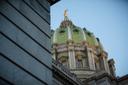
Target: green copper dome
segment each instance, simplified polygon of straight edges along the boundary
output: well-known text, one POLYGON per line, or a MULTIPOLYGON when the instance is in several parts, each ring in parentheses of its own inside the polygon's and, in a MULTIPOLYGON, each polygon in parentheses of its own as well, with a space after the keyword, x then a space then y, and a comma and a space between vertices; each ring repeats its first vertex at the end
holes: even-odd
POLYGON ((94 33, 92 33, 87 30, 85 29, 87 28, 81 28, 77 26, 76 26, 71 22, 73 21, 71 21, 67 19, 67 20, 62 21, 59 27, 59 28, 56 29, 52 34, 52 40, 54 45, 55 43, 58 44, 62 44, 66 43, 70 40, 74 42, 75 43, 82 43, 84 41, 88 43, 88 45, 93 46, 98 45, 98 41, 97 40, 93 34, 94 33))
POLYGON ((101 43, 100 42, 99 38, 96 38, 93 33, 89 31, 85 28, 81 28, 73 24, 71 20, 69 20, 67 16, 67 12, 65 9, 64 15, 64 19, 61 23, 59 27, 55 30, 52 30, 52 55, 53 59, 57 60, 58 62, 62 63, 62 65, 70 70, 71 72, 76 74, 78 78, 80 78, 82 80, 86 79, 90 76, 94 74, 96 72, 105 71, 109 73, 110 73, 109 68, 107 61, 107 52, 105 51, 104 50, 101 43))
POLYGON ((69 20, 67 16, 65 16, 63 21, 61 23, 59 27, 60 28, 58 28, 54 31, 52 31, 52 44, 65 44, 69 41, 73 41, 72 42, 77 44, 78 43, 82 44, 80 43, 85 42, 90 46, 101 46, 99 40, 95 37, 93 33, 89 31, 85 28, 81 28, 73 24, 71 20, 69 20))

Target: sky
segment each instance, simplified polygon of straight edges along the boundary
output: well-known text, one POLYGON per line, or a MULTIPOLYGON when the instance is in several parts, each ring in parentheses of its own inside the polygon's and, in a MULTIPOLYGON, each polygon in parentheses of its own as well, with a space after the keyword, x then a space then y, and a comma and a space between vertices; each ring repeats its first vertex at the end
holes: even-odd
POLYGON ((109 59, 113 58, 115 61, 116 71, 116 75, 118 76, 122 76, 126 74, 128 74, 128 0, 62 0, 52 6, 51 7, 51 28, 54 29, 58 28, 61 22, 64 18, 63 14, 65 9, 69 10, 68 11, 68 16, 71 21, 77 26, 81 27, 82 28, 86 27, 89 31, 93 32, 96 37, 99 37, 100 40, 103 45, 104 49, 108 52, 108 59, 109 59))

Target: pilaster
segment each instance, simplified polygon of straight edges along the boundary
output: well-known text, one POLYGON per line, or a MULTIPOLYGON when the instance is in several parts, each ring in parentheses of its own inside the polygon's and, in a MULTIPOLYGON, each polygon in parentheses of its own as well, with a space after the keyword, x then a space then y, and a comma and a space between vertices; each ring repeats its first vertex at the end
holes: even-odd
POLYGON ((68 28, 68 39, 71 40, 72 40, 72 36, 71 31, 69 25, 68 28))
POLYGON ((89 48, 87 48, 88 56, 89 66, 91 70, 95 70, 95 66, 93 53, 91 52, 89 48))
POLYGON ((75 69, 76 67, 76 63, 75 56, 74 47, 72 41, 69 40, 68 46, 68 50, 69 60, 69 65, 70 69, 75 69))

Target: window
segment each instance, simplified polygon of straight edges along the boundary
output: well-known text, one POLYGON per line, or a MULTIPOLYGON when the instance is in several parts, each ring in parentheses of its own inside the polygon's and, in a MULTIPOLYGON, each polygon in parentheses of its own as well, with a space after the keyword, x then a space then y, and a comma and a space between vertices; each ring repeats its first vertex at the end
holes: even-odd
POLYGON ((88 58, 83 56, 77 56, 76 59, 76 68, 83 68, 88 67, 88 58))
POLYGON ((82 56, 78 55, 77 57, 76 55, 76 68, 82 68, 83 66, 82 60, 82 56))
POLYGON ((75 29, 72 31, 78 33, 80 31, 77 29, 75 29))
POLYGON ((91 36, 91 33, 89 32, 87 32, 88 36, 91 36))
POLYGON ((82 68, 83 66, 82 60, 78 60, 77 58, 76 63, 76 67, 78 68, 82 68))

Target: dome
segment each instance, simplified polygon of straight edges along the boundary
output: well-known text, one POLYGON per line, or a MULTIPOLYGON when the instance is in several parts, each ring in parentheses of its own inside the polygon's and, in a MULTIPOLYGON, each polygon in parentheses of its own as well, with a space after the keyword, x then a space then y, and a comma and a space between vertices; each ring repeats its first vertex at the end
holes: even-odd
POLYGON ((53 59, 57 60, 58 61, 63 64, 66 68, 70 69, 71 72, 76 74, 78 78, 82 79, 82 80, 87 78, 96 72, 104 70, 108 72, 109 74, 109 69, 107 61, 107 52, 105 52, 103 48, 101 43, 100 42, 99 38, 96 38, 93 33, 89 31, 85 28, 82 28, 78 26, 74 25, 72 21, 68 19, 66 12, 64 18, 64 19, 61 23, 59 27, 55 30, 52 30, 52 53, 53 59))
POLYGON ((78 44, 76 43, 81 43, 85 42, 90 46, 98 46, 98 40, 94 35, 93 33, 89 31, 85 28, 81 28, 73 24, 72 21, 71 21, 67 19, 66 19, 62 21, 59 27, 60 28, 58 28, 54 31, 52 33, 52 40, 53 44, 64 44, 68 42, 69 41, 73 41, 71 42, 78 44))

